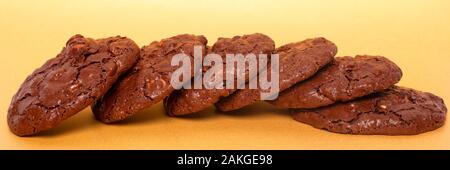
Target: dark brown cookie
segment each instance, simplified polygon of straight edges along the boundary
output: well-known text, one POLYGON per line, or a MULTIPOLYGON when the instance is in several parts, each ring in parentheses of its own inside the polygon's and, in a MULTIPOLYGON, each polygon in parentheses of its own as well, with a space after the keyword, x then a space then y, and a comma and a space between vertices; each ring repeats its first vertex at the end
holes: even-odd
MULTIPOLYGON (((200 89, 183 89, 172 94, 166 99, 164 104, 167 114, 172 116, 176 116, 189 114, 203 110, 217 102, 222 97, 227 96, 235 91, 237 89, 207 89, 204 88, 200 89)), ((217 42, 213 46, 211 51, 222 56, 224 68, 226 67, 226 62, 225 58, 226 54, 241 54, 246 55, 250 53, 257 55, 261 53, 270 55, 276 47, 273 40, 267 36, 259 33, 254 34, 240 36, 236 36, 232 38, 219 38, 217 42)), ((249 71, 248 68, 244 72, 246 82, 249 78, 249 71)), ((235 88, 239 85, 235 82, 235 88)), ((225 69, 224 70, 224 77, 225 75, 225 69)))
POLYGON ((308 124, 316 128, 323 129, 333 132, 339 133, 352 134, 377 135, 412 135, 422 133, 436 129, 444 125, 447 109, 442 99, 430 93, 417 91, 412 89, 394 86, 382 92, 377 93, 352 101, 344 103, 337 103, 330 106, 307 110, 303 109, 290 109, 292 115, 295 120, 308 124))
POLYGON ((90 105, 107 91, 123 72, 131 68, 138 58, 139 54, 139 48, 132 40, 120 36, 103 39, 94 40, 77 34, 69 39, 61 53, 54 58, 49 60, 42 66, 36 70, 27 78, 13 98, 8 113, 8 124, 11 131, 17 135, 22 136, 31 135, 55 127, 64 120, 75 114, 90 105))
MULTIPOLYGON (((279 54, 279 89, 282 91, 290 87, 296 83, 304 80, 312 76, 320 69, 332 61, 337 52, 337 47, 330 41, 324 38, 315 38, 313 39, 308 39, 300 42, 288 44, 280 47, 275 52, 279 54)), ((220 100, 216 105, 217 108, 222 111, 232 111, 254 103, 260 100, 261 89, 250 89, 246 88, 246 89, 239 90, 227 97, 220 100)), ((270 66, 266 72, 270 73, 270 66)))
POLYGON ((378 56, 365 56, 347 57, 337 57, 335 62, 321 70, 317 74, 307 81, 301 82, 284 91, 279 95, 278 99, 268 102, 282 108, 315 108, 332 104, 338 101, 347 101, 386 89, 398 82, 402 76, 402 71, 396 64, 384 57, 378 56))
POLYGON ((153 42, 149 45, 142 48, 138 62, 134 68, 120 79, 107 93, 104 97, 99 100, 92 108, 97 119, 105 123, 110 123, 122 120, 145 108, 152 106, 165 98, 174 90, 170 83, 172 73, 180 67, 171 65, 171 61, 173 56, 182 52, 189 56, 193 65, 194 57, 194 46, 202 46, 202 54, 205 54, 207 41, 205 37, 185 34, 161 40, 160 42, 153 42))

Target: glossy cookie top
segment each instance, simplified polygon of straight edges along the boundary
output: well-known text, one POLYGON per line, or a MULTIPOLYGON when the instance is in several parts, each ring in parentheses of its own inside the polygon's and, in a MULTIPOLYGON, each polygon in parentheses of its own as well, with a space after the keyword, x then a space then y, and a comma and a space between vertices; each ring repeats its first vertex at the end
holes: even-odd
POLYGON ((269 102, 279 107, 288 108, 314 108, 329 105, 337 101, 347 101, 386 89, 398 82, 402 76, 402 71, 397 65, 386 58, 381 56, 375 56, 361 55, 354 57, 337 57, 333 63, 320 71, 310 79, 300 83, 282 92, 276 100, 269 102))
POLYGON ((108 92, 105 96, 94 105, 92 109, 97 119, 106 123, 110 123, 122 120, 132 115, 141 110, 161 101, 166 97, 174 90, 170 83, 172 74, 179 66, 171 66, 172 57, 177 54, 183 53, 189 56, 192 64, 194 57, 194 46, 198 46, 202 47, 202 54, 205 54, 207 41, 205 37, 186 34, 182 34, 156 42, 152 42, 150 45, 142 47, 139 59, 135 67, 118 81, 108 92))
POLYGON ((49 60, 42 66, 28 76, 12 100, 8 114, 8 124, 12 132, 20 136, 31 135, 41 131, 49 129, 56 126, 62 121, 75 114, 91 104, 108 90, 121 74, 130 68, 136 62, 139 55, 139 47, 131 40, 127 38, 118 36, 109 38, 94 40, 77 34, 69 39, 61 52, 54 58, 49 60))

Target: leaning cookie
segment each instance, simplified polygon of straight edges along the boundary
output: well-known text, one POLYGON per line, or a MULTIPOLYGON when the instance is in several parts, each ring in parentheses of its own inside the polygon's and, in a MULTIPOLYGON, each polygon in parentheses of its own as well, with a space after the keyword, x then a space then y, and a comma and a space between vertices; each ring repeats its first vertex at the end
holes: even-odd
POLYGON ((376 93, 353 101, 342 103, 337 103, 330 106, 307 110, 303 109, 290 109, 291 114, 295 120, 308 124, 316 128, 327 130, 332 132, 348 134, 373 135, 412 135, 422 133, 436 129, 444 125, 446 116, 447 109, 442 99, 430 93, 417 91, 412 89, 394 86, 382 92, 376 93))
MULTIPOLYGON (((324 38, 314 38, 312 39, 308 39, 300 42, 287 44, 278 48, 275 53, 279 54, 279 90, 282 91, 301 81, 305 80, 313 75, 323 67, 329 63, 332 62, 337 52, 337 48, 335 44, 324 38)), ((222 99, 214 105, 221 111, 229 111, 236 110, 245 106, 250 105, 260 100, 261 89, 250 89, 246 88, 246 89, 239 90, 227 97, 222 99)), ((270 73, 270 67, 268 67, 267 72, 270 73)))
MULTIPOLYGON (((140 53, 140 57, 136 65, 111 88, 104 97, 103 97, 93 105, 92 109, 97 119, 105 123, 113 123, 125 119, 141 110, 151 106, 161 101, 171 93, 174 89, 170 83, 173 72, 180 67, 171 65, 172 57, 178 54, 183 53, 190 57, 192 65, 194 62, 194 46, 199 46, 202 50, 202 54, 205 54, 206 49, 207 39, 203 36, 199 36, 182 34, 156 42, 152 42, 151 44, 142 48, 140 53)), ((183 80, 185 83, 190 80, 183 80)))
MULTIPOLYGON (((205 89, 204 87, 201 89, 182 89, 171 94, 164 102, 165 109, 168 115, 173 116, 178 116, 190 114, 203 110, 211 106, 221 98, 227 96, 237 90, 236 88, 224 89, 205 89)), ((226 54, 241 54, 246 55, 252 53, 256 55, 261 54, 271 54, 275 48, 274 40, 264 34, 256 33, 242 36, 236 36, 232 38, 219 38, 217 42, 212 47, 211 52, 220 55, 224 59, 223 64, 226 69, 226 54)), ((251 79, 248 68, 244 72, 245 81, 251 79)), ((235 82, 234 88, 242 84, 236 84, 236 76, 234 76, 235 82)), ((227 75, 225 69, 223 69, 223 75, 227 75)))
POLYGON ((35 134, 41 131, 47 130, 56 126, 66 119, 92 104, 97 99, 104 95, 107 91, 118 78, 122 74, 136 63, 139 55, 139 47, 131 40, 127 38, 118 36, 104 39, 93 40, 77 34, 69 39, 62 51, 54 58, 49 60, 42 66, 36 70, 27 78, 13 98, 7 116, 9 126, 11 131, 17 135, 24 136, 35 134))
POLYGON ((278 99, 268 102, 282 108, 315 108, 332 104, 338 101, 347 101, 386 89, 395 84, 402 78, 402 70, 394 63, 384 57, 378 56, 359 55, 355 57, 337 57, 334 62, 320 71, 309 80, 299 83, 279 94, 278 99))

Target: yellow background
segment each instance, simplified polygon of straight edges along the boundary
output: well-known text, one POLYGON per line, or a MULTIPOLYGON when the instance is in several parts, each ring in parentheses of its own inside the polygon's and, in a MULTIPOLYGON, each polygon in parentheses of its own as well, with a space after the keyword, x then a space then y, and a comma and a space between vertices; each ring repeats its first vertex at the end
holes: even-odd
POLYGON ((211 108, 199 114, 183 118, 170 118, 165 116, 161 104, 146 110, 127 121, 116 125, 105 125, 94 120, 90 110, 86 109, 64 122, 59 127, 34 137, 20 138, 9 132, 6 122, 6 115, 11 98, 27 75, 59 52, 69 37, 77 33, 96 38, 118 35, 128 36, 142 46, 156 40, 183 33, 204 34, 212 45, 219 36, 228 37, 249 33, 260 32, 271 36, 278 46, 312 37, 323 36, 335 42, 339 49, 338 55, 373 54, 383 55, 394 61, 403 69, 404 75, 399 84, 440 95, 448 105, 450 100, 450 0, 356 0, 272 1, 261 0, 193 1, 120 1, 106 0, 102 1, 82 0, 77 1, 43 0, 36 1, 0 0, 0 10, 0 149, 450 149, 450 126, 448 125, 435 131, 415 136, 358 136, 329 133, 292 120, 285 110, 279 110, 262 103, 230 114, 217 113, 211 108))

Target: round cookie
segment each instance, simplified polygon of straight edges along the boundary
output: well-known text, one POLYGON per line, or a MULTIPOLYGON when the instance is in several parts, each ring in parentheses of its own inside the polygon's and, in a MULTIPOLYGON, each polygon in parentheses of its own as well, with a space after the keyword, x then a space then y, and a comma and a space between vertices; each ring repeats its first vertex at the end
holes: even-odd
POLYGON ((402 78, 402 70, 394 63, 384 57, 378 56, 373 56, 361 55, 354 57, 337 57, 334 62, 320 71, 314 76, 308 80, 301 82, 286 90, 280 93, 279 97, 275 100, 268 102, 282 108, 315 108, 332 104, 338 101, 347 101, 386 89, 395 84, 402 78))
POLYGON ((142 48, 140 53, 140 57, 136 65, 114 85, 92 108, 94 114, 97 119, 105 123, 113 123, 124 119, 143 109, 151 106, 161 101, 171 93, 174 89, 170 83, 172 73, 180 67, 171 65, 172 57, 177 54, 184 53, 190 57, 192 65, 194 62, 194 46, 202 46, 202 54, 205 54, 207 41, 206 37, 184 34, 182 34, 156 42, 153 42, 149 45, 142 48))
POLYGON ((139 55, 139 47, 131 40, 127 38, 118 36, 109 38, 95 40, 78 35, 75 35, 68 40, 64 49, 54 58, 49 60, 42 66, 29 75, 13 98, 9 109, 7 118, 9 127, 12 132, 19 136, 25 136, 30 135, 53 128, 66 119, 92 104, 97 99, 104 95, 107 91, 118 78, 122 74, 136 63, 139 55))
MULTIPOLYGON (((203 110, 217 102, 221 97, 225 97, 234 92, 239 84, 236 83, 236 75, 235 78, 235 89, 205 89, 204 87, 201 89, 182 89, 171 94, 164 102, 165 109, 168 115, 175 116, 185 115, 197 112, 203 110)), ((223 65, 226 69, 226 59, 225 61, 226 54, 241 54, 245 55, 252 53, 256 55, 261 54, 271 54, 275 48, 274 40, 264 34, 256 33, 242 36, 236 36, 232 38, 219 38, 217 42, 212 46, 211 52, 218 54, 223 58, 223 65)), ((249 71, 247 67, 244 72, 245 76, 245 81, 249 81, 249 71)), ((225 68, 223 75, 226 75, 225 68)))
POLYGON ((368 135, 412 135, 422 133, 436 129, 444 125, 447 109, 442 99, 430 93, 417 91, 412 89, 394 86, 382 92, 376 93, 353 101, 342 103, 337 103, 330 106, 307 110, 308 109, 290 109, 291 114, 295 120, 305 123, 317 128, 337 133, 368 135))
MULTIPOLYGON (((323 37, 318 38, 308 39, 300 42, 288 44, 280 47, 275 52, 279 54, 279 90, 282 91, 292 86, 298 82, 302 81, 312 76, 323 67, 329 63, 332 62, 337 52, 337 48, 335 44, 323 37)), ((251 89, 248 88, 239 90, 227 97, 222 99, 214 105, 221 111, 232 111, 254 103, 260 100, 261 89, 251 89)), ((267 72, 270 73, 270 67, 268 67, 267 72)))

